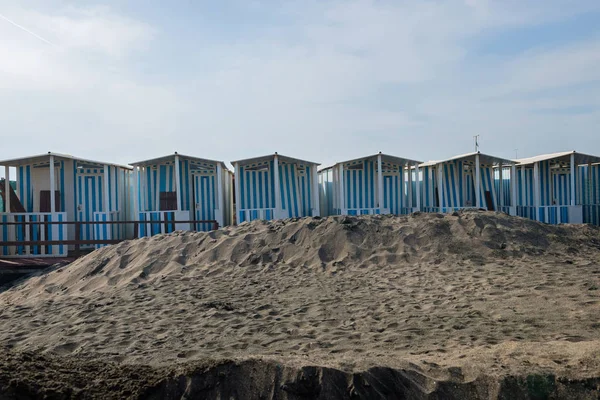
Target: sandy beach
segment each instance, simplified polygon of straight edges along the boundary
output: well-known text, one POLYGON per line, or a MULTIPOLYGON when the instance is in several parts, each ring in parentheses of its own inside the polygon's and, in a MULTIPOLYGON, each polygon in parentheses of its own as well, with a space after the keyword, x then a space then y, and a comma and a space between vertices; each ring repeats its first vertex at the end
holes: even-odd
MULTIPOLYGON (((467 398, 501 398, 507 379, 521 379, 527 395, 529 376, 555 376, 547 395, 597 399, 600 374, 600 228, 588 226, 551 226, 491 212, 464 212, 451 215, 417 214, 406 216, 335 217, 250 223, 209 233, 179 233, 130 241, 96 251, 74 263, 25 280, 0 294, 0 344, 10 355, 0 367, 0 388, 8 376, 15 380, 13 365, 41 364, 106 365, 99 370, 121 371, 131 386, 122 396, 151 397, 148 388, 165 387, 164 378, 192 370, 210 371, 206 365, 244 365, 249 362, 262 363, 261 371, 271 371, 269 365, 280 365, 293 375, 306 366, 326 368, 347 377, 380 368, 414 374, 412 393, 420 398, 463 398, 459 392, 440 392, 445 381, 459 388, 472 383, 474 392, 461 392, 467 398), (567 382, 589 382, 588 389, 575 390, 567 382)), ((337 384, 341 399, 354 393, 367 399, 371 393, 351 384, 337 384)), ((249 399, 281 380, 265 372, 265 388, 251 388, 249 399)), ((314 397, 329 398, 321 369, 321 390, 314 397)), ((279 385, 279 390, 287 396, 272 394, 266 398, 297 398, 279 385)), ((209 399, 225 393, 223 387, 206 392, 209 399)))

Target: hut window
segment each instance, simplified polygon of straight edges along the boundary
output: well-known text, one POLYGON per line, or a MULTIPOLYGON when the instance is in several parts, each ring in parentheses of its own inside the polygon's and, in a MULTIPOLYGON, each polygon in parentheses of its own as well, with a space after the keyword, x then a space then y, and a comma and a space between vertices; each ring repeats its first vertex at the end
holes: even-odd
POLYGON ((166 211, 177 210, 177 195, 175 191, 171 192, 160 192, 160 211, 166 211))
POLYGON ((360 163, 358 164, 351 165, 346 169, 351 170, 358 170, 363 169, 363 163, 360 163))
POLYGON ((244 169, 247 171, 252 171, 263 172, 268 170, 268 165, 261 165, 257 166, 247 167, 244 169))
MULTIPOLYGON (((40 193, 40 212, 47 213, 51 212, 51 207, 50 190, 41 190, 40 193)), ((61 212, 60 201, 60 191, 55 191, 55 212, 61 212)))

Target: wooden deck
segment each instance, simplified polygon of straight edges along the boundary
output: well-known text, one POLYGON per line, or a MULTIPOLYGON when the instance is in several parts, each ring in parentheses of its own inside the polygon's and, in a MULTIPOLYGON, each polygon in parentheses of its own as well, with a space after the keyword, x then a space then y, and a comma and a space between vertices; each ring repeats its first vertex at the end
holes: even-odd
POLYGON ((31 258, 0 258, 0 270, 13 269, 41 269, 49 267, 57 264, 64 265, 69 264, 77 259, 73 257, 41 257, 37 258, 33 257, 31 258))

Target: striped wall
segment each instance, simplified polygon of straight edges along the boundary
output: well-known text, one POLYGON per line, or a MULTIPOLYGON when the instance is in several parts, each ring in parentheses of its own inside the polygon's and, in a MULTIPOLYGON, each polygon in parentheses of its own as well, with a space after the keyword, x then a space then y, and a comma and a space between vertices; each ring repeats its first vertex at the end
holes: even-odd
POLYGON ((427 166, 421 168, 421 180, 420 184, 421 196, 421 205, 423 209, 435 207, 439 207, 438 198, 436 194, 437 185, 436 170, 435 166, 427 166))
POLYGON ((333 168, 329 168, 318 173, 319 181, 319 196, 321 215, 325 217, 329 216, 334 215, 334 203, 338 203, 335 200, 336 193, 334 185, 334 172, 333 168))
MULTIPOLYGON (((194 181, 195 199, 203 199, 197 203, 198 205, 195 211, 195 220, 215 220, 215 210, 217 201, 216 184, 216 175, 194 175, 194 181)), ((199 224, 200 226, 196 228, 201 231, 208 231, 213 229, 213 224, 199 224)))
MULTIPOLYGON (((29 224, 29 222, 59 222, 66 221, 66 213, 62 212, 60 213, 37 213, 33 214, 27 213, 0 213, 0 241, 41 241, 46 240, 50 241, 67 239, 67 225, 49 225, 29 224), (6 225, 7 222, 21 222, 23 225, 6 225)), ((6 246, 0 247, 0 255, 8 257, 15 256, 66 256, 68 251, 68 246, 62 245, 49 245, 45 246, 6 246)))
MULTIPOLYGON (((275 208, 274 174, 272 173, 274 164, 274 161, 270 161, 238 167, 241 179, 239 179, 240 199, 241 204, 238 205, 238 209, 242 210, 259 209, 266 209, 275 208)), ((281 167, 280 169, 280 178, 281 176, 281 167)))
MULTIPOLYGON (((275 178, 273 172, 274 160, 239 166, 239 178, 240 204, 238 208, 238 223, 259 218, 271 219, 275 217, 274 209, 276 208, 275 193, 275 178), (257 210, 266 210, 263 214, 257 210), (256 210, 251 212, 245 212, 248 210, 256 210)), ((317 179, 312 175, 310 164, 298 164, 279 161, 279 187, 281 198, 281 215, 289 218, 311 216, 313 207, 313 179, 317 179)))
MULTIPOLYGON (((177 185, 175 159, 160 164, 148 165, 134 169, 138 177, 137 200, 140 212, 138 216, 142 215, 146 218, 155 214, 147 214, 160 211, 160 192, 179 192, 181 201, 181 211, 193 212, 183 219, 193 218, 197 220, 217 220, 220 226, 231 224, 232 220, 233 195, 232 188, 232 175, 226 168, 222 167, 221 184, 219 188, 218 173, 218 164, 186 158, 179 156, 179 189, 177 185), (219 195, 220 191, 223 201, 224 210, 219 210, 219 195)), ((214 224, 201 224, 195 230, 214 230, 214 224)))
POLYGON ((502 191, 500 185, 500 175, 497 169, 495 171, 494 180, 494 184, 495 190, 498 196, 498 206, 512 206, 512 196, 511 173, 511 168, 503 168, 502 175, 502 191))
POLYGON ((366 160, 344 164, 344 196, 345 208, 350 209, 365 209, 379 207, 376 200, 378 187, 377 182, 377 160, 366 160), (355 165, 362 166, 360 169, 355 169, 355 165))

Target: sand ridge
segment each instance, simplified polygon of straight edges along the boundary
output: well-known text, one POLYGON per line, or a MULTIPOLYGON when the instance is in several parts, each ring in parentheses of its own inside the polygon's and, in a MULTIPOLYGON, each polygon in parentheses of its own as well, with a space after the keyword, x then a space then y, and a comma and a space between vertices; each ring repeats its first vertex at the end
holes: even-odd
POLYGON ((386 216, 311 218, 270 222, 255 222, 208 233, 182 233, 141 239, 98 250, 70 265, 30 279, 0 294, 0 343, 14 351, 39 351, 68 356, 91 355, 120 362, 157 365, 206 359, 262 357, 331 365, 346 369, 424 361, 438 365, 467 365, 469 359, 492 368, 513 362, 526 367, 526 362, 566 372, 594 368, 587 354, 600 354, 600 229, 588 226, 547 226, 531 221, 488 212, 464 212, 451 215, 417 214, 402 217, 386 216), (555 348, 562 344, 565 354, 561 357, 548 350, 536 355, 535 348, 555 348), (491 355, 485 360, 478 358, 482 353, 491 355))

